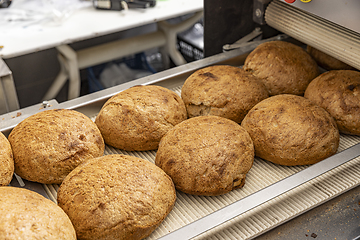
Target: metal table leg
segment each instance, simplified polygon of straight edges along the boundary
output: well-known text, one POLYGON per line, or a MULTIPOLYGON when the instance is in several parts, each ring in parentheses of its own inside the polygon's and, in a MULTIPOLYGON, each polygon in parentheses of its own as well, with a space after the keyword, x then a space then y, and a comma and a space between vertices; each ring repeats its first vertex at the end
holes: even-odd
POLYGON ((1 114, 13 111, 19 109, 19 103, 13 78, 12 73, 8 67, 2 59, 0 57, 0 114, 1 114))

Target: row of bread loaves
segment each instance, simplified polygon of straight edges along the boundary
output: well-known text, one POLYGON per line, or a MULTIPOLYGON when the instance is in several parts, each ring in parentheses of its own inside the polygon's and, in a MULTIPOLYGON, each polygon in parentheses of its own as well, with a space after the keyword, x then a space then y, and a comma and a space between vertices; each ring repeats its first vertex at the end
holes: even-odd
MULTIPOLYGON (((119 109, 111 110, 112 103, 106 104, 98 119, 106 111, 115 118, 123 113, 127 118, 120 119, 120 124, 125 132, 126 142, 119 146, 115 144, 125 139, 118 136, 107 137, 103 125, 97 121, 97 125, 90 119, 78 111, 62 109, 48 110, 37 113, 20 122, 11 132, 8 138, 1 134, 1 185, 8 185, 12 178, 14 171, 21 177, 28 180, 48 184, 61 184, 57 195, 62 214, 67 213, 66 218, 72 220, 70 226, 63 218, 54 216, 59 207, 50 204, 37 194, 17 188, 9 187, 2 189, 2 196, 9 194, 15 197, 0 202, 0 208, 6 208, 8 212, 0 225, 0 231, 6 238, 37 239, 52 236, 58 239, 71 239, 75 228, 78 239, 141 239, 147 237, 164 219, 173 207, 176 197, 174 185, 170 177, 153 163, 139 158, 122 155, 113 155, 103 156, 105 146, 103 135, 109 144, 129 150, 141 150, 156 149, 161 137, 172 127, 186 118, 186 111, 181 98, 171 91, 161 87, 151 86, 143 87, 139 86, 120 93, 124 98, 116 96, 108 102, 115 101, 115 105, 123 106, 123 112, 116 113, 119 109), (46 224, 59 225, 51 228, 46 224), (18 204, 13 204, 14 199, 19 200, 18 204), (57 220, 66 224, 56 223, 57 220), (14 232, 13 229, 22 229, 14 232), (56 218, 48 220, 52 216, 56 218)), ((108 125, 118 124, 109 117, 105 117, 108 125)))
POLYGON ((135 157, 115 154, 96 158, 89 160, 75 168, 65 179, 58 191, 57 204, 33 191, 17 187, 5 186, 0 186, 0 239, 26 239, 30 240, 41 239, 61 239, 65 240, 78 239, 120 239, 125 240, 142 239, 150 235, 166 217, 171 210, 176 200, 175 188, 171 179, 165 172, 148 161, 135 157))
MULTIPOLYGON (((117 148, 130 151, 157 150, 155 164, 165 171, 172 179, 177 189, 189 194, 206 195, 219 195, 243 186, 245 182, 245 177, 252 165, 254 158, 254 152, 252 140, 246 131, 237 123, 224 117, 210 116, 202 116, 188 119, 187 103, 176 93, 158 86, 136 86, 117 94, 107 101, 102 108, 95 121, 104 137, 106 143, 117 148)), ((235 97, 237 102, 229 101, 228 108, 235 114, 229 114, 239 122, 245 116, 244 112, 250 110, 249 105, 253 105, 268 96, 266 89, 259 81, 251 82, 252 76, 239 68, 223 66, 218 69, 210 68, 199 75, 205 86, 197 91, 209 89, 209 94, 224 87, 223 92, 229 91, 228 99, 235 97), (260 96, 250 96, 245 99, 245 90, 242 95, 237 92, 242 87, 258 92, 260 96), (242 103, 243 109, 241 113, 235 106, 242 103), (222 77, 221 71, 229 72, 229 77, 222 77), (216 90, 212 90, 216 83, 220 84, 216 90)), ((226 97, 218 101, 227 101, 226 97)), ((225 112, 218 108, 220 112, 225 112)))
POLYGON ((252 167, 255 155, 268 161, 283 165, 302 165, 316 163, 336 153, 339 143, 339 131, 358 135, 359 125, 359 79, 358 72, 331 72, 319 75, 318 66, 309 54, 301 48, 290 43, 276 41, 262 44, 249 55, 243 68, 220 65, 200 69, 187 78, 182 88, 181 95, 162 87, 153 85, 132 87, 113 96, 104 104, 94 122, 81 113, 71 110, 48 110, 34 115, 26 119, 13 129, 9 136, 10 157, 12 151, 16 173, 27 180, 50 184, 61 184, 57 196, 58 205, 70 220, 79 239, 142 239, 151 234, 167 216, 173 207, 176 199, 175 189, 191 194, 202 195, 220 195, 244 186, 246 176, 252 167), (154 164, 140 158, 116 154, 103 156, 105 144, 127 151, 140 151, 157 150, 154 164), (330 89, 328 95, 321 95, 326 87, 330 89), (333 79, 342 79, 336 84, 333 79))
MULTIPOLYGON (((200 129, 205 118, 196 118, 192 121, 198 121, 192 128, 188 129, 192 124, 190 120, 195 117, 213 115, 230 119, 240 124, 247 114, 247 124, 242 124, 250 134, 253 139, 256 153, 265 159, 285 165, 302 165, 316 163, 336 153, 339 142, 339 132, 332 116, 324 110, 303 97, 294 95, 303 95, 310 82, 319 75, 318 66, 308 53, 301 48, 290 43, 282 42, 270 42, 259 46, 247 59, 244 67, 245 71, 237 67, 225 66, 213 66, 198 70, 185 80, 181 93, 181 97, 184 102, 189 119, 182 122, 165 134, 160 143, 156 159, 156 164, 166 171, 173 178, 177 189, 193 194, 208 195, 221 194, 220 187, 218 193, 205 188, 206 184, 203 179, 198 183, 193 179, 200 179, 201 173, 197 172, 196 166, 200 166, 204 173, 211 173, 207 164, 211 165, 211 159, 204 154, 221 156, 207 151, 203 152, 197 149, 207 149, 207 143, 211 143, 211 139, 205 133, 201 134, 195 129, 200 129), (261 106, 261 111, 256 119, 251 119, 249 115, 255 115, 256 106, 261 106), (249 127, 251 121, 258 123, 265 123, 271 125, 258 127, 255 126, 249 127), (260 131, 265 138, 259 140, 256 136, 255 131, 260 131), (269 94, 268 89, 275 86, 273 94, 269 94), (189 160, 183 159, 184 155, 189 156, 189 160), (200 161, 191 161, 199 156, 200 161), (270 95, 283 95, 276 98, 270 95), (249 73, 258 73, 257 77, 249 73), (201 184, 204 189, 197 189, 201 184), (259 151, 261 147, 268 150, 259 151), (186 131, 188 134, 179 134, 186 131), (250 109, 255 109, 249 114, 250 109), (262 66, 257 69, 256 65, 262 66), (210 159, 206 163, 205 159, 210 159)), ((209 124, 203 131, 213 136, 212 130, 219 132, 223 132, 209 124)), ((219 157, 215 157, 215 161, 221 162, 219 157)), ((118 108, 123 108, 123 104, 119 104, 118 108)), ((112 124, 113 127, 121 124, 112 124)))
POLYGON ((286 94, 303 95, 308 85, 313 79, 319 75, 319 69, 317 64, 305 50, 298 46, 291 43, 280 41, 274 41, 261 44, 248 55, 245 61, 243 68, 231 66, 219 65, 212 66, 197 70, 187 78, 181 90, 181 96, 185 104, 187 112, 189 118, 199 116, 214 115, 227 118, 236 122, 241 123, 248 111, 261 101, 271 96, 282 94, 286 94))
POLYGON ((360 113, 359 72, 350 70, 332 71, 320 75, 318 64, 309 53, 300 47, 288 42, 274 41, 261 44, 247 56, 243 69, 246 73, 239 68, 228 66, 213 66, 200 69, 187 78, 183 86, 181 95, 185 103, 189 118, 200 116, 214 115, 224 117, 240 123, 249 133, 254 143, 256 155, 267 160, 284 165, 303 165, 316 163, 336 153, 339 143, 339 131, 342 133, 359 135, 360 127, 360 113), (262 84, 269 93, 261 94, 260 91, 265 88, 261 86, 262 84), (258 86, 255 91, 251 86, 258 86))
POLYGON ((176 197, 174 184, 169 176, 161 169, 151 162, 139 158, 117 154, 103 156, 105 144, 101 133, 97 126, 90 118, 74 110, 57 109, 42 111, 27 118, 18 124, 11 132, 7 140, 5 136, 2 140, 2 150, 6 150, 3 155, 12 161, 12 150, 14 157, 14 163, 9 167, 10 173, 5 172, 6 176, 10 175, 4 185, 8 184, 12 177, 14 165, 16 173, 25 179, 46 184, 61 184, 57 194, 58 206, 49 204, 50 201, 32 191, 23 191, 19 188, 5 186, 1 196, 9 194, 15 197, 0 202, 0 209, 6 208, 7 215, 1 220, 0 229, 1 235, 15 239, 45 239, 50 236, 59 239, 75 239, 74 233, 78 239, 141 239, 147 237, 165 218, 171 210, 175 202, 176 197), (14 198, 19 201, 14 204, 14 198), (19 228, 22 231, 12 231, 19 228))
MULTIPOLYGON (((104 141, 109 145, 128 151, 137 151, 156 150, 162 137, 176 125, 189 118, 199 116, 214 115, 227 118, 240 124, 248 112, 257 104, 272 95, 281 93, 302 94, 312 79, 318 75, 318 70, 310 56, 301 48, 290 43, 277 41, 260 44, 246 59, 244 69, 230 66, 213 66, 198 70, 187 79, 182 88, 181 97, 168 89, 157 86, 135 86, 115 95, 104 104, 94 123, 88 118, 79 112, 68 110, 53 110, 41 112, 26 119, 13 129, 9 137, 14 157, 15 171, 18 175, 28 180, 48 184, 61 183, 65 176, 78 165, 87 159, 102 156, 104 149, 104 141), (279 91, 285 87, 289 89, 279 91)), ((327 110, 335 118, 341 132, 359 134, 358 88, 359 82, 358 72, 348 70, 337 72, 325 73, 314 80, 307 90, 306 97, 327 110), (326 85, 320 83, 320 79, 325 79, 330 90, 322 91, 326 85), (334 79, 345 84, 334 84, 334 79)), ((8 171, 3 173, 8 175, 3 184, 7 185, 12 175, 12 161, 7 159, 6 164, 8 171)), ((2 153, 10 157, 6 158, 11 160, 11 153, 2 153)))
POLYGON ((60 183, 72 170, 85 161, 91 158, 103 155, 105 145, 100 132, 92 121, 80 112, 62 109, 41 111, 21 121, 10 133, 8 139, 1 134, 1 146, 0 173, 1 179, 0 196, 0 239, 76 239, 76 233, 72 222, 66 213, 57 204, 33 191, 17 187, 5 186, 10 183, 14 172, 25 179, 46 184, 60 183))
MULTIPOLYGON (((189 120, 185 121, 177 126, 161 140, 155 162, 164 169, 173 179, 176 185, 205 187, 207 183, 203 180, 202 185, 191 182, 205 176, 209 180, 212 172, 205 168, 196 169, 195 166, 204 166, 199 163, 194 164, 194 170, 188 170, 191 165, 185 163, 197 161, 195 156, 204 162, 204 159, 212 159, 201 151, 215 157, 214 162, 221 160, 223 155, 216 152, 217 146, 229 136, 229 132, 236 130, 235 125, 228 128, 233 130, 224 131, 210 126, 202 128, 203 124, 197 123, 190 131, 186 128, 179 128, 192 119, 213 115, 234 120, 232 112, 237 112, 238 117, 242 114, 243 118, 236 120, 250 137, 251 141, 242 145, 247 146, 254 145, 255 155, 269 161, 283 165, 304 165, 316 163, 336 153, 339 143, 339 132, 333 117, 323 109, 302 96, 291 94, 280 94, 270 97, 266 94, 259 94, 266 90, 262 81, 239 68, 227 66, 212 66, 197 71, 187 78, 182 89, 182 96, 188 111, 189 120), (183 175, 185 170, 194 176, 187 178, 183 175), (214 136, 214 142, 208 140, 207 134, 214 136), (215 147, 211 151, 206 149, 207 144, 215 147), (222 101, 227 104, 214 104, 215 101, 222 101), (254 91, 250 86, 258 86, 254 91), (221 137, 221 133, 228 134, 221 137), (196 115, 194 109, 198 109, 196 115), (207 108, 207 111, 200 111, 207 108)), ((236 144, 235 140, 231 138, 231 142, 224 145, 232 149, 242 149, 231 144, 236 144)), ((193 188, 184 192, 197 193, 193 188)), ((184 191, 185 186, 179 186, 178 189, 184 191)), ((244 135, 240 138, 244 141, 244 135)))

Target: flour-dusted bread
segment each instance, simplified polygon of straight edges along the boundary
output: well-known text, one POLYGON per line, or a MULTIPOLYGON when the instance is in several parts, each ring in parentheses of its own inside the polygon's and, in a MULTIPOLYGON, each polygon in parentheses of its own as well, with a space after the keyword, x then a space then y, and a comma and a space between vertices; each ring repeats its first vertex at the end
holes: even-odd
POLYGON ((313 102, 327 110, 335 120, 341 133, 357 135, 360 136, 360 72, 351 70, 332 70, 322 74, 313 80, 309 85, 305 92, 304 96, 313 102))
POLYGON ((75 230, 69 218, 63 210, 53 202, 37 193, 26 189, 7 186, 1 186, 0 191, 0 239, 19 240, 23 239, 30 240, 47 239, 76 240, 76 235, 75 230))
POLYGON ((261 158, 277 164, 290 166, 297 165, 304 165, 313 164, 322 160, 336 153, 339 143, 339 132, 334 119, 322 108, 303 97, 289 94, 283 94, 268 98, 259 103, 252 109, 249 112, 241 124, 249 133, 254 143, 255 149, 255 155, 261 158))
POLYGON ((251 139, 249 135, 240 125, 233 121, 222 117, 214 116, 199 116, 184 121, 173 128, 162 138, 155 159, 155 164, 164 170, 173 180, 176 188, 181 191, 189 194, 200 195, 218 195, 226 193, 234 189, 241 188, 245 183, 245 179, 246 175, 252 166, 254 159, 254 147, 251 139))
POLYGON ((354 68, 347 64, 343 62, 338 59, 331 56, 315 48, 308 45, 307 46, 307 51, 311 56, 317 63, 320 66, 326 70, 354 70, 354 68))
POLYGON ((160 224, 166 217, 172 209, 176 199, 176 193, 174 185, 171 179, 165 172, 149 161, 139 158, 131 156, 116 154, 108 155, 90 160, 79 166, 68 175, 60 186, 57 197, 59 206, 68 214, 75 227, 77 235, 79 239, 92 239, 97 240, 116 239, 123 240, 142 239, 150 235, 160 224))
POLYGON ((25 119, 16 126, 11 132, 8 138, 13 150, 15 166, 15 173, 25 179, 46 184, 57 184, 61 183, 65 176, 77 166, 88 159, 95 157, 102 156, 104 152, 105 146, 103 139, 99 130, 94 122, 89 118, 83 114, 74 110, 60 109, 48 110, 37 113, 25 119))
POLYGON ((99 128, 107 144, 120 149, 130 151, 144 151, 157 149, 160 140, 165 133, 173 127, 187 118, 186 109, 182 99, 174 92, 163 87, 152 85, 134 86, 111 97, 104 105, 96 118, 95 122, 99 128))
POLYGON ((8 140, 4 135, 4 134, 0 132, 0 186, 4 186, 8 185, 11 181, 13 177, 14 169, 14 164, 13 155, 12 151, 11 146, 8 140))
POLYGON ((185 104, 189 118, 199 116, 213 115, 227 118, 236 122, 240 123, 247 113, 255 104, 270 96, 265 86, 260 80, 249 73, 237 67, 224 65, 215 65, 198 70, 188 77, 182 87, 181 96, 185 104))
POLYGON ((273 41, 267 42, 261 44, 252 51, 247 57, 244 64, 244 70, 250 72, 255 76, 261 79, 267 88, 271 96, 281 94, 286 94, 303 95, 307 86, 310 82, 312 80, 319 75, 319 69, 317 64, 305 50, 294 44, 282 41, 273 41))

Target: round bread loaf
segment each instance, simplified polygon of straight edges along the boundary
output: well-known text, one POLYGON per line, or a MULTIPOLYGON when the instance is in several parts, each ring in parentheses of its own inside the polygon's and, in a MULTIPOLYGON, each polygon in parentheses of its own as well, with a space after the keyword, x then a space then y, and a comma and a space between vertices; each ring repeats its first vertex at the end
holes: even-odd
POLYGON ((266 42, 261 44, 252 51, 246 58, 243 69, 251 73, 255 76, 261 79, 267 88, 271 96, 281 94, 286 94, 303 95, 307 86, 310 82, 312 80, 319 75, 319 69, 317 64, 305 50, 294 44, 282 41, 272 41, 270 42, 266 42))
POLYGON ((314 164, 336 153, 339 143, 339 131, 333 118, 322 108, 303 97, 289 94, 283 94, 268 98, 259 103, 252 109, 249 112, 241 124, 249 133, 254 143, 255 149, 255 155, 261 158, 277 164, 290 166, 314 164))
POLYGON ((19 239, 33 240, 44 239, 57 239, 76 240, 76 235, 75 230, 69 218, 62 209, 53 202, 35 192, 21 188, 6 186, 0 187, 0 239, 19 239))
POLYGON ((11 181, 13 177, 14 169, 14 163, 12 149, 10 144, 8 140, 1 131, 0 134, 0 186, 4 186, 8 185, 11 181))
POLYGON ((309 85, 305 92, 304 96, 313 102, 327 110, 336 122, 340 132, 347 134, 360 135, 360 72, 349 70, 331 70, 333 71, 326 72, 314 79, 309 85))
POLYGON ((155 164, 161 168, 172 178, 176 188, 181 191, 189 194, 200 195, 218 195, 226 193, 234 189, 241 188, 245 183, 245 179, 246 175, 252 166, 254 159, 254 147, 251 139, 248 133, 238 124, 231 120, 216 116, 199 116, 187 120, 179 124, 169 131, 161 140, 155 159, 155 164))
POLYGON ((89 118, 83 114, 74 110, 59 109, 48 110, 37 113, 25 119, 16 126, 11 132, 8 138, 13 150, 15 166, 15 173, 25 179, 46 184, 57 184, 61 183, 65 176, 77 166, 88 159, 95 157, 102 156, 104 152, 105 146, 103 139, 99 130, 94 122, 89 118))
POLYGON ((326 70, 354 70, 354 68, 347 64, 323 52, 319 50, 308 45, 307 47, 307 51, 310 55, 317 63, 318 65, 326 70))
POLYGON ((186 107, 189 118, 199 116, 213 115, 227 118, 236 122, 240 123, 250 109, 257 103, 270 96, 265 86, 260 80, 249 73, 237 67, 222 65, 215 65, 198 70, 187 78, 182 88, 181 95, 186 107))
POLYGON ((171 179, 166 173, 149 161, 139 158, 131 156, 117 154, 113 154, 93 159, 86 162, 79 166, 68 175, 60 186, 58 193, 58 204, 68 215, 73 223, 79 239, 116 239, 123 240, 142 239, 148 236, 156 229, 169 213, 172 209, 176 199, 176 193, 175 188, 171 179))
POLYGON ((99 128, 107 144, 120 149, 128 151, 144 151, 157 149, 161 138, 164 134, 174 126, 187 118, 186 109, 182 99, 174 92, 163 87, 152 85, 138 86, 132 87, 115 95, 108 100, 104 105, 96 118, 95 122, 99 128))

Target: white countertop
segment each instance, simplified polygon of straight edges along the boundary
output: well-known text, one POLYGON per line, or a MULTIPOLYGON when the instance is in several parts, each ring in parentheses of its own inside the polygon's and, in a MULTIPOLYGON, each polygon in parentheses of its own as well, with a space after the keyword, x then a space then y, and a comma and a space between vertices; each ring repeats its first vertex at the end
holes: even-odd
POLYGON ((146 9, 130 9, 127 11, 118 11, 98 10, 90 6, 79 9, 74 12, 59 24, 49 24, 39 23, 26 26, 13 22, 0 25, 0 57, 5 59, 43 50, 58 46, 63 44, 67 44, 125 30, 144 25, 199 11, 203 9, 203 0, 169 0, 165 1, 158 1, 155 7, 146 9))

